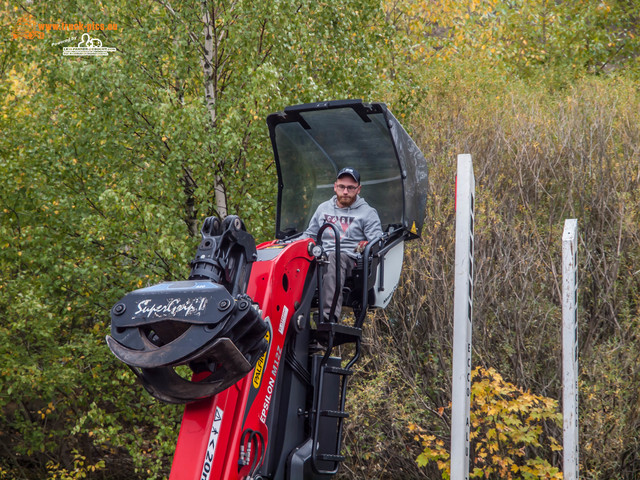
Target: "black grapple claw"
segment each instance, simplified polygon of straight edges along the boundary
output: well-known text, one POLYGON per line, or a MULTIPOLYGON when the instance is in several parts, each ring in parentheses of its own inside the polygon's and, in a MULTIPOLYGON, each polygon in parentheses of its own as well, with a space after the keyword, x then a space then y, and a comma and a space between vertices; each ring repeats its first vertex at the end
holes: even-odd
POLYGON ((245 292, 251 262, 255 256, 255 244, 238 217, 229 217, 223 222, 213 216, 203 222, 202 240, 192 265, 190 280, 163 283, 131 292, 113 307, 111 313, 111 335, 106 337, 107 344, 115 356, 129 366, 136 374, 146 389, 156 398, 171 403, 185 403, 214 395, 234 384, 250 371, 267 347, 264 337, 269 327, 245 292), (184 378, 176 369, 187 364, 194 373, 191 379, 184 378))

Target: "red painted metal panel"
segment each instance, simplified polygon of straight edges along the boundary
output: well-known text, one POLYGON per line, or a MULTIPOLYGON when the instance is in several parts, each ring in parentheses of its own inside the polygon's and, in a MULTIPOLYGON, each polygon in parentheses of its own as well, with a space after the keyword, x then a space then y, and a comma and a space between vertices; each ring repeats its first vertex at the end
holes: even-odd
POLYGON ((260 369, 255 369, 233 386, 214 397, 186 405, 169 480, 237 480, 249 474, 249 466, 244 466, 239 470, 239 455, 242 433, 248 430, 260 432, 267 448, 269 439, 268 420, 272 405, 277 402, 274 389, 284 349, 284 343, 293 313, 303 294, 304 285, 311 261, 307 246, 313 240, 307 239, 285 245, 270 242, 257 246, 259 250, 278 249, 269 260, 253 262, 247 293, 258 304, 271 325, 268 353, 262 362, 258 362, 260 369))

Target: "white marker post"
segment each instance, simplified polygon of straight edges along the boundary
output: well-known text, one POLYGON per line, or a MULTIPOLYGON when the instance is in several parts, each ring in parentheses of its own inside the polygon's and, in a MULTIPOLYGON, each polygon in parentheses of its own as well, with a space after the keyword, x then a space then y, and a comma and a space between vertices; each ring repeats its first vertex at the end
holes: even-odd
POLYGON ((568 480, 579 480, 579 444, 578 397, 578 315, 577 307, 578 299, 577 252, 577 219, 566 219, 562 240, 563 280, 562 279, 563 358, 563 479, 568 480))
POLYGON ((463 154, 458 156, 456 187, 456 224, 454 314, 452 397, 451 456, 451 480, 469 480, 469 459, 471 363, 473 295, 473 285, 474 217, 475 181, 471 155, 463 154))

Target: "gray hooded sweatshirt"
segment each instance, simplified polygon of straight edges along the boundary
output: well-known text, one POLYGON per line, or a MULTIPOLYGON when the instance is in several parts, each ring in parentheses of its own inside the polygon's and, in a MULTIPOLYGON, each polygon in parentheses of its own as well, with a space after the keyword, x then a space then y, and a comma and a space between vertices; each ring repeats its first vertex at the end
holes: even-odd
MULTIPOLYGON (((341 231, 340 242, 341 253, 345 253, 356 260, 359 255, 353 251, 360 241, 371 241, 383 235, 381 224, 377 211, 373 208, 361 197, 357 196, 356 201, 348 208, 339 208, 336 203, 337 197, 335 194, 331 199, 319 205, 308 226, 303 236, 315 238, 321 226, 328 222, 335 224, 339 231, 341 231)), ((323 234, 322 243, 325 250, 329 252, 335 250, 334 231, 329 228, 323 234)))

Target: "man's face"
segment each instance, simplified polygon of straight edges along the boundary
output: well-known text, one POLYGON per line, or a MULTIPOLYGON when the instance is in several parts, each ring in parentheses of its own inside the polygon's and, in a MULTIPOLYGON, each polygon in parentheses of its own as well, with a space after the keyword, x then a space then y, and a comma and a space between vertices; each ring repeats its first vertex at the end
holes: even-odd
POLYGON ((343 175, 342 177, 338 178, 334 184, 334 190, 337 196, 337 203, 339 207, 344 208, 351 206, 355 202, 356 198, 360 191, 360 185, 349 175, 343 175))

